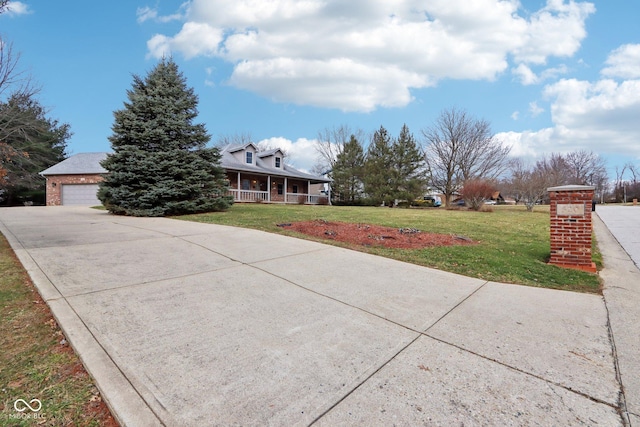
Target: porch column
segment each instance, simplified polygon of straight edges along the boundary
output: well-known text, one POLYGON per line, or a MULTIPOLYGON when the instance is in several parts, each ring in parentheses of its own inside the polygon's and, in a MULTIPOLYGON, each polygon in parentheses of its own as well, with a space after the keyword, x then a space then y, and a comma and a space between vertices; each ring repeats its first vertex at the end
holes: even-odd
POLYGON ((288 189, 288 181, 286 177, 284 179, 284 192, 283 190, 284 196, 284 200, 285 204, 288 203, 287 193, 288 189))
POLYGON ((271 202, 271 178, 269 174, 268 177, 267 189, 268 195, 268 202, 271 202))
POLYGON ((237 190, 238 188, 237 195, 237 201, 241 201, 241 183, 240 181, 241 177, 241 173, 239 172, 237 172, 237 190))
POLYGON ((311 183, 309 179, 307 189, 307 203, 311 203, 311 196, 310 192, 311 188, 311 183))

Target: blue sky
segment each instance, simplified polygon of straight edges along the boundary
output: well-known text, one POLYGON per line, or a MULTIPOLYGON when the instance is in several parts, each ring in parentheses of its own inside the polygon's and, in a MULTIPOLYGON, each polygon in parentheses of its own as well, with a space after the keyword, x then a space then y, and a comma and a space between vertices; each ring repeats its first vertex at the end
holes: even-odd
POLYGON ((396 136, 405 122, 418 139, 444 109, 456 106, 490 122, 496 137, 512 147, 512 155, 534 160, 548 153, 590 149, 605 158, 611 173, 626 162, 640 162, 640 3, 624 1, 510 0, 349 0, 220 0, 103 2, 28 0, 10 2, 11 11, 0 16, 0 35, 21 53, 20 64, 42 87, 41 102, 50 108, 50 116, 71 125, 69 152, 108 151, 114 110, 121 109, 134 74, 145 75, 162 55, 171 54, 199 98, 200 117, 215 141, 220 137, 249 133, 254 141, 281 146, 291 152, 290 163, 308 171, 315 162, 314 140, 321 130, 343 125, 371 133, 382 125, 396 136))

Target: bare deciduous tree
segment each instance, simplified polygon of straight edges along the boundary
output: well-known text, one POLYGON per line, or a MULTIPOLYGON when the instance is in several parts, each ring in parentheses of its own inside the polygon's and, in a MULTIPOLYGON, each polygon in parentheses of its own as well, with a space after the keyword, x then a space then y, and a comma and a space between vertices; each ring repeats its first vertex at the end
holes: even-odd
POLYGON ((445 205, 449 205, 451 201, 451 195, 461 187, 465 180, 481 178, 486 179, 493 179, 503 172, 507 165, 507 157, 510 151, 510 147, 506 147, 492 135, 488 121, 472 118, 466 111, 452 108, 442 111, 434 125, 422 131, 425 141, 425 158, 433 186, 445 195, 445 205))
POLYGON ((26 73, 18 68, 20 58, 20 54, 14 52, 12 43, 0 39, 0 98, 8 91, 11 91, 12 95, 23 97, 31 97, 35 95, 39 92, 39 88, 33 85, 31 77, 26 73))
POLYGON ((261 152, 278 149, 282 152, 284 158, 289 162, 291 162, 291 153, 286 149, 279 145, 276 141, 271 140, 262 141, 257 144, 259 153, 261 152))
POLYGON ((244 133, 227 134, 219 136, 216 141, 215 146, 221 150, 227 146, 241 146, 252 142, 252 138, 251 134, 247 132, 242 132, 244 133))
POLYGON ((365 132, 360 129, 352 131, 348 125, 342 125, 338 127, 326 128, 318 132, 315 148, 318 155, 317 163, 313 170, 326 172, 332 170, 339 154, 343 152, 345 144, 349 143, 353 135, 359 141, 365 141, 365 132))
POLYGON ((7 6, 8 6, 10 0, 0 0, 0 14, 4 13, 8 8, 7 6))
POLYGON ((595 185, 602 177, 607 175, 605 161, 598 155, 591 151, 581 150, 566 154, 564 157, 566 163, 570 169, 576 184, 589 185, 595 185))
MULTIPOLYGON (((33 85, 30 76, 18 68, 20 56, 14 52, 12 44, 0 38, 0 173, 0 185, 4 186, 9 172, 8 165, 23 160, 27 160, 29 156, 25 151, 16 149, 9 142, 18 134, 23 134, 33 129, 34 125, 33 117, 26 115, 24 110, 20 108, 14 108, 15 105, 26 105, 34 101, 36 95, 40 90, 33 85)), ((1 1, 0 6, 0 13, 5 10, 9 1, 1 1)))
POLYGON ((535 206, 547 193, 547 189, 552 186, 555 178, 548 173, 548 158, 538 162, 533 166, 528 166, 520 159, 515 159, 510 163, 511 177, 508 183, 509 193, 516 201, 516 203, 520 202, 524 203, 528 211, 533 211, 535 206))

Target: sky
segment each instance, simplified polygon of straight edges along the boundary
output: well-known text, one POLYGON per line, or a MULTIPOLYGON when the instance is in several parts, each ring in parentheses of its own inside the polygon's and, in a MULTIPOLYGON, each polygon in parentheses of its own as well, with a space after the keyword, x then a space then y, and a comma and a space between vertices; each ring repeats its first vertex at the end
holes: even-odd
POLYGON ((290 164, 308 172, 316 162, 314 143, 320 132, 341 126, 371 134, 383 125, 395 137, 405 123, 418 141, 445 109, 456 108, 489 122, 496 138, 511 147, 511 155, 532 162, 548 154, 590 150, 605 159, 611 177, 628 161, 640 166, 640 2, 624 0, 348 0, 133 0, 96 3, 78 0, 25 0, 9 2, 10 11, 0 15, 0 36, 21 54, 19 66, 41 85, 40 102, 48 108, 50 117, 71 125, 68 153, 108 151, 114 111, 122 108, 135 75, 145 76, 163 56, 171 56, 199 98, 199 123, 205 123, 214 143, 224 136, 249 135, 254 142, 288 150, 290 164))

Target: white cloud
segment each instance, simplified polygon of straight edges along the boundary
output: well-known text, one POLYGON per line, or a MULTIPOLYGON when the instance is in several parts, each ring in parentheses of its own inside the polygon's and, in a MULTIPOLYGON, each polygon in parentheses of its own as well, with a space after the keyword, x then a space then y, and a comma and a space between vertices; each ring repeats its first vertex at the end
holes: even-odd
POLYGON ((537 64, 545 64, 548 57, 552 56, 559 57, 570 57, 580 48, 581 42, 586 36, 585 21, 587 17, 595 12, 595 7, 592 3, 560 0, 547 0, 547 5, 532 15, 529 21, 524 34, 525 42, 514 50, 515 61, 537 64))
MULTIPOLYGON (((509 68, 509 58, 515 58, 514 73, 525 80, 545 80, 544 71, 537 77, 526 64, 543 64, 551 56, 573 56, 585 35, 584 20, 595 10, 591 3, 568 0, 548 0, 544 8, 525 17, 518 0, 435 0, 428 2, 413 0, 352 0, 348 2, 341 0, 223 0, 216 1, 193 0, 186 9, 186 22, 180 31, 172 36, 157 34, 147 42, 150 55, 159 57, 170 52, 181 53, 186 57, 215 56, 232 63, 235 68, 228 80, 237 87, 258 93, 265 97, 282 102, 366 112, 382 107, 404 106, 412 101, 411 90, 431 86, 443 79, 493 80, 509 68)), ((139 14, 139 19, 157 19, 157 12, 146 7, 139 14)))
POLYGON ((537 102, 534 101, 529 103, 529 111, 533 117, 536 117, 545 111, 544 109, 538 106, 537 102))
POLYGON ((157 10, 151 8, 147 6, 146 6, 142 8, 138 8, 136 12, 137 17, 137 21, 138 23, 142 23, 148 20, 155 20, 157 17, 157 10))
POLYGON ((200 55, 212 56, 218 52, 218 46, 224 37, 221 29, 212 27, 205 23, 188 22, 183 27, 179 34, 172 38, 161 35, 155 35, 147 42, 147 46, 151 54, 156 57, 161 57, 166 56, 175 52, 181 52, 188 59, 200 55))
POLYGON ((148 6, 138 8, 136 12, 137 18, 137 23, 143 23, 149 20, 156 22, 163 23, 184 19, 186 11, 188 10, 189 2, 185 2, 180 6, 180 10, 176 13, 168 15, 159 15, 157 8, 152 8, 148 6))
POLYGON ((521 83, 521 84, 525 85, 529 85, 536 84, 540 82, 540 78, 532 71, 530 67, 522 63, 513 69, 512 68, 512 73, 516 75, 521 83))
POLYGON ((521 84, 528 85, 539 84, 547 80, 554 79, 563 74, 567 74, 567 67, 563 65, 553 68, 548 68, 544 70, 537 76, 528 65, 522 63, 512 69, 512 73, 517 77, 521 84))
POLYGON ((510 117, 515 121, 517 121, 519 118, 520 112, 518 111, 516 111, 512 113, 510 117))
POLYGON ((635 79, 640 78, 640 44, 628 44, 620 47, 612 52, 609 56, 606 62, 607 66, 601 72, 602 75, 608 77, 617 77, 627 79, 635 79))
POLYGON ((309 173, 317 161, 318 154, 315 148, 316 140, 312 139, 300 138, 294 141, 281 137, 271 137, 273 138, 263 139, 257 143, 260 148, 265 149, 269 149, 280 148, 285 151, 287 155, 286 162, 301 171, 309 173))
MULTIPOLYGON (((533 156, 553 152, 569 152, 583 149, 605 154, 616 154, 632 158, 640 158, 640 121, 636 118, 640 117, 640 80, 629 80, 621 82, 605 79, 593 82, 570 79, 564 79, 546 87, 544 91, 545 96, 552 101, 551 108, 551 115, 554 126, 536 131, 502 133, 497 135, 512 144, 512 155, 533 156)), ((531 103, 533 111, 537 108, 537 103, 531 103)))
POLYGON ((6 10, 9 16, 14 16, 23 15, 32 13, 32 11, 27 4, 19 1, 12 1, 6 6, 6 10))
POLYGON ((332 108, 339 108, 345 111, 371 111, 380 105, 387 107, 403 106, 410 102, 412 96, 404 83, 411 82, 417 86, 426 86, 419 75, 414 75, 390 65, 378 68, 356 63, 348 58, 331 60, 326 62, 283 59, 255 61, 246 61, 238 64, 230 82, 235 85, 281 102, 298 103, 300 98, 313 105, 332 108), (336 99, 340 99, 340 103, 336 106, 336 99))
POLYGON ((532 131, 516 132, 502 132, 495 135, 496 139, 502 141, 504 145, 511 147, 510 156, 514 157, 531 158, 535 158, 541 153, 554 151, 550 142, 552 138, 553 129, 545 129, 536 132, 532 131))

